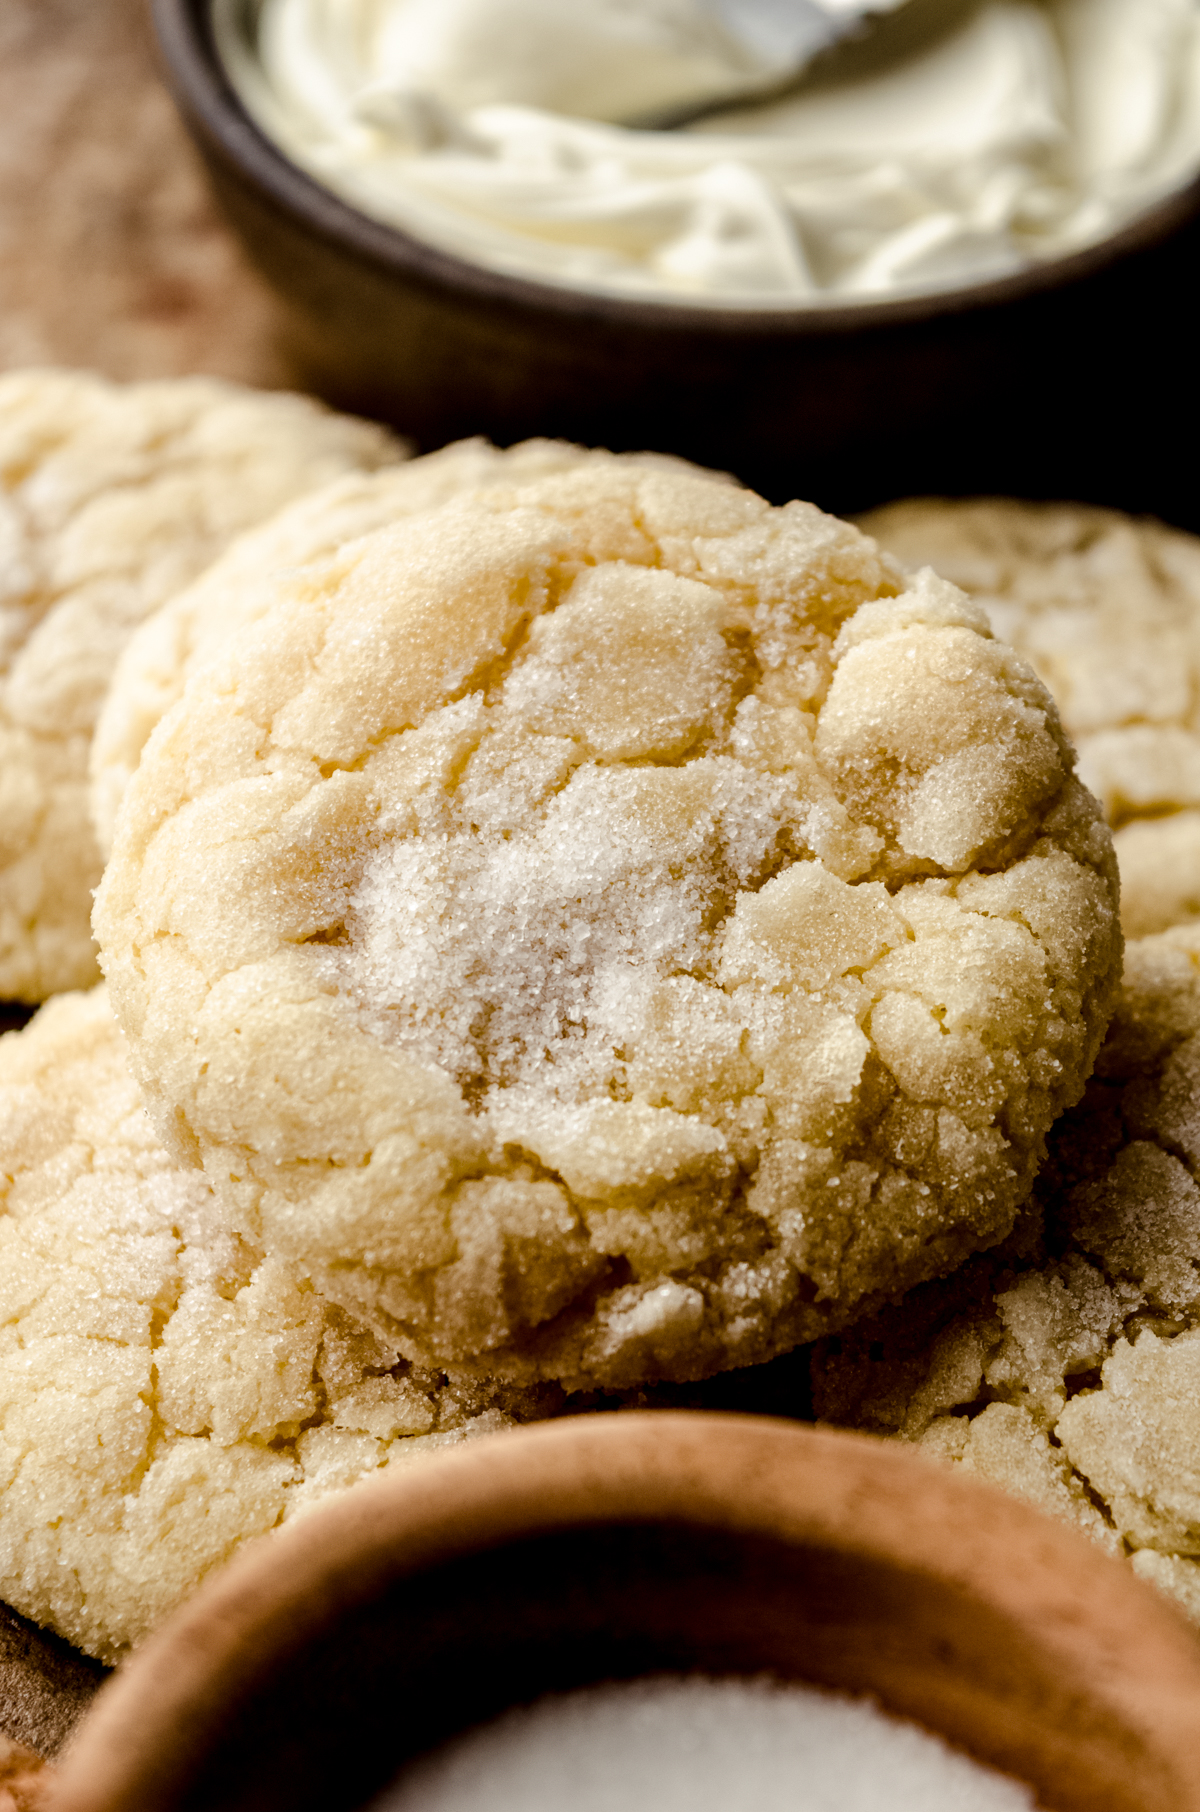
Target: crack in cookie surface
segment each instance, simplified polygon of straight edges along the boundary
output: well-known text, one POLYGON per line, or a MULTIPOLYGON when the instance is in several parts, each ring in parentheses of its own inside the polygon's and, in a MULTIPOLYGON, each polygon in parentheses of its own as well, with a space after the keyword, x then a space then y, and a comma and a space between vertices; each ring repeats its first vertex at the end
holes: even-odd
POLYGON ((1131 944, 1119 1005, 1084 1099, 1053 1128, 1047 1164, 1013 1235, 996 1252, 972 1259, 957 1275, 926 1284, 850 1333, 818 1345, 813 1362, 814 1406, 821 1419, 903 1437, 1076 1525, 1177 1599, 1200 1622, 1200 1497, 1195 1458, 1200 1440, 1200 1114, 1200 932, 1192 924, 1131 944))
POLYGON ((1101 800, 1114 833, 1122 880, 1122 916, 1127 935, 1142 937, 1200 917, 1200 539, 1153 520, 1081 505, 1028 503, 1007 499, 954 500, 930 498, 891 504, 864 517, 862 526, 911 568, 929 563, 972 594, 987 611, 995 633, 1011 643, 1048 684, 1080 753, 1080 775, 1101 800))

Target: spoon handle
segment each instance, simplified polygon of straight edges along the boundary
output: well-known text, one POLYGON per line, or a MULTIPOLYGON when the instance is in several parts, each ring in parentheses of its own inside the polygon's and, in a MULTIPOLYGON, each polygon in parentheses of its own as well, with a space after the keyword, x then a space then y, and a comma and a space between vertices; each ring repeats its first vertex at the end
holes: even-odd
POLYGON ((858 29, 865 16, 874 11, 889 10, 901 0, 876 4, 874 0, 705 0, 705 5, 731 39, 763 68, 763 76, 797 73, 816 55, 858 29))

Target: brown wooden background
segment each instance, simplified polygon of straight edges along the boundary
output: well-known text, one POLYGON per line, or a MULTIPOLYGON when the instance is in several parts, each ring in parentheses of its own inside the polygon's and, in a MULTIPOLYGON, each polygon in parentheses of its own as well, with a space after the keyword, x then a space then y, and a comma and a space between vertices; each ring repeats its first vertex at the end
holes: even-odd
POLYGON ((204 372, 269 386, 285 384, 288 377, 274 350, 272 304, 209 202, 204 180, 158 73, 145 0, 0 0, 0 367, 53 363, 87 366, 120 380, 204 372))

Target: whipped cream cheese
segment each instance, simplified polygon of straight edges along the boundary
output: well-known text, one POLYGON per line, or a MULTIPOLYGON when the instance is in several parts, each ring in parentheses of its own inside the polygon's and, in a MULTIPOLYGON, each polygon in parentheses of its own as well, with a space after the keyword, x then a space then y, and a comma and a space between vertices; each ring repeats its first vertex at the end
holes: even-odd
POLYGON ((774 308, 959 287, 1097 241, 1200 169, 1200 0, 988 0, 975 4, 915 0, 870 42, 836 54, 783 98, 746 100, 772 78, 771 58, 727 31, 714 0, 218 0, 214 15, 221 52, 246 108, 296 163, 365 212, 488 268, 589 290, 668 301, 774 308), (679 130, 652 129, 627 122, 728 103, 679 130))

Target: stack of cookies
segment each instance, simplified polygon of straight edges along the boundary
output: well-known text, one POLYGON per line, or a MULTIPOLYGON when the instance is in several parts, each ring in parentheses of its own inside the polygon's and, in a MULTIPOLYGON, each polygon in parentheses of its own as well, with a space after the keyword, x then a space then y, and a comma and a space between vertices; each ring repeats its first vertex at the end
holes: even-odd
POLYGON ((835 1422, 904 1438, 1073 1522, 1174 1596, 1200 1622, 1200 929, 1200 548, 1191 536, 1094 508, 914 499, 877 512, 862 524, 909 566, 930 562, 973 592, 996 627, 1032 662, 1054 692, 1087 780, 1115 829, 1127 947, 1117 1010, 1083 1100, 1055 1126, 1035 1192, 1008 1239, 947 1278, 928 1284, 813 1353, 816 1413, 835 1422))
MULTIPOLYGON (((502 453, 473 442, 410 462, 382 432, 301 402, 200 384, 113 389, 92 380, 41 373, 0 383, 3 506, 11 521, 0 734, 13 739, 0 784, 0 994, 47 1006, 0 1048, 0 1597, 102 1658, 119 1656, 237 1546, 367 1475, 505 1425, 749 1366, 818 1339, 823 1412, 914 1432, 876 1400, 927 1399, 939 1449, 966 1464, 991 1410, 927 1384, 913 1333, 887 1379, 866 1378, 856 1330, 940 1291, 975 1290, 963 1312, 996 1317, 996 1292, 1069 1261, 1044 1227, 1097 1057, 1130 1129, 1129 1087, 1166 1102, 1193 1027, 1173 995, 1153 1022, 1123 998, 1114 844, 1049 690, 962 588, 805 503, 775 508, 728 480, 672 460, 533 443, 502 453), (94 988, 87 897, 105 862, 92 919, 106 985, 94 988)), ((1173 1340, 1161 1313, 1185 1313, 1182 1258, 1163 1284, 1146 1240, 1106 1233, 1096 1275, 1119 1299, 1102 1339, 1173 1340)), ((1072 1452, 1053 1477, 1112 1545, 1152 1547, 1142 1524, 1096 1506, 1072 1452)), ((1006 1383, 998 1407, 1025 1416, 1049 1454, 1065 1414, 1051 1379, 1034 1408, 1006 1383)), ((1032 644, 1056 608, 1022 595, 1006 629, 1032 644)), ((1181 1162, 1161 1126, 1134 1165, 1181 1162)), ((1081 582, 1075 614, 1113 611, 1081 582)), ((1104 1411, 1092 1411, 1092 1447, 1112 1448, 1104 1411)))

